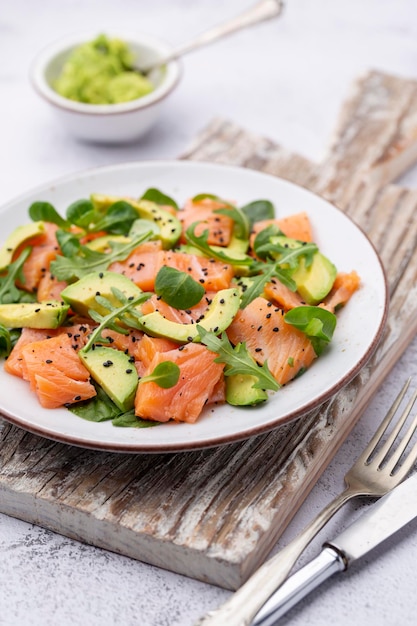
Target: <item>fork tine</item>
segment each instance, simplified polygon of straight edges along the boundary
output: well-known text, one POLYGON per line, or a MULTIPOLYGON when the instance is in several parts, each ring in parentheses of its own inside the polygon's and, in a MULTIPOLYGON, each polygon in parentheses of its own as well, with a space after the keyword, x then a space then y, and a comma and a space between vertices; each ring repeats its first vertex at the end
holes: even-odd
MULTIPOLYGON (((399 462, 415 432, 417 427, 417 416, 415 416, 406 433, 395 451, 392 455, 389 461, 384 468, 392 474, 396 466, 399 462)), ((405 413, 409 414, 417 398, 417 391, 415 391, 406 408, 405 413)))
MULTIPOLYGON (((380 467, 388 455, 407 419, 417 398, 417 390, 416 390, 407 405, 391 432, 384 443, 380 451, 374 457, 371 462, 376 463, 380 467)), ((398 458, 399 458, 410 440, 415 430, 413 430, 409 433, 409 439, 407 440, 407 434, 405 438, 406 442, 398 458)), ((393 458, 396 457, 394 453, 393 458)))
POLYGON ((358 460, 363 462, 368 463, 370 457, 374 451, 387 429, 397 411, 398 408, 406 393, 411 381, 411 376, 405 383, 403 387, 394 401, 388 412, 375 433, 360 456, 358 460))

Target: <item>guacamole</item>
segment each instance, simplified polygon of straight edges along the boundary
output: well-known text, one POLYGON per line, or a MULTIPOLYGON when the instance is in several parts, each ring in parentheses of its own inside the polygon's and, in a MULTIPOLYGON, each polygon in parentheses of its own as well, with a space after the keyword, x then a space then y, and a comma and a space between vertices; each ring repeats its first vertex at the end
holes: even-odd
POLYGON ((59 76, 53 84, 53 88, 63 97, 79 102, 91 104, 112 104, 130 101, 141 97, 149 93, 154 89, 154 85, 147 78, 136 71, 132 71, 133 55, 126 43, 119 39, 110 39, 104 35, 99 35, 95 40, 83 44, 75 48, 65 63, 59 76))

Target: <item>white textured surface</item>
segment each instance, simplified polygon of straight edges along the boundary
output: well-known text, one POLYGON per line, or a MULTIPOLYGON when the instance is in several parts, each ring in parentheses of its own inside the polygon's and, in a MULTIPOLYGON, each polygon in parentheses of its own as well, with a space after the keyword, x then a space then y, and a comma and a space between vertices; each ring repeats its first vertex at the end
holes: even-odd
MULTIPOLYGON (((261 133, 313 159, 319 159, 327 144, 339 107, 353 78, 371 67, 417 79, 417 7, 414 0, 338 0, 289 0, 283 20, 265 24, 188 56, 184 61, 184 77, 156 129, 140 145, 106 148, 77 143, 58 126, 47 106, 36 97, 28 83, 28 67, 37 50, 52 39, 81 30, 137 29, 179 44, 191 36, 250 5, 250 0, 211 1, 207 0, 117 0, 70 0, 34 2, 18 0, 2 4, 0 15, 0 166, 2 201, 58 176, 102 164, 150 158, 172 158, 178 155, 201 128, 215 115, 227 116, 252 131, 261 133)), ((0 625, 5 626, 100 625, 115 624, 150 626, 190 626, 197 617, 229 596, 226 591, 78 543, 5 516, 0 516, 0 625)), ((320 626, 336 620, 339 626, 365 625, 414 625, 417 605, 415 566, 417 559, 417 521, 349 572, 329 582, 285 617, 281 624, 320 626)), ((417 375, 417 341, 413 342, 280 541, 283 546, 342 486, 344 473, 371 434, 389 402, 407 374, 417 375)), ((303 560, 315 555, 322 540, 342 528, 364 504, 355 502, 339 514, 308 550, 303 560)), ((417 186, 417 169, 404 178, 409 185, 417 186)))

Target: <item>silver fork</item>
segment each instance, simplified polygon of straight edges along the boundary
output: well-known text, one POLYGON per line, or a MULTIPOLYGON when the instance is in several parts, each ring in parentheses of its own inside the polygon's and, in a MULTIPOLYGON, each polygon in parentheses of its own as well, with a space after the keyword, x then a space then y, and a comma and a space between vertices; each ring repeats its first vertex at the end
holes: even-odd
POLYGON ((353 498, 358 496, 381 497, 400 483, 411 469, 417 458, 417 442, 412 448, 410 452, 405 455, 406 448, 410 442, 417 427, 417 414, 414 418, 403 437, 399 439, 399 434, 406 421, 417 398, 417 389, 413 394, 388 437, 377 451, 378 445, 394 418, 410 384, 408 379, 373 437, 360 456, 344 477, 346 489, 326 506, 309 525, 282 550, 276 555, 265 563, 219 609, 210 612, 198 621, 196 626, 249 626, 258 612, 274 592, 282 585, 301 554, 307 546, 333 515, 346 503, 353 498), (396 449, 390 453, 398 438, 399 443, 396 449))

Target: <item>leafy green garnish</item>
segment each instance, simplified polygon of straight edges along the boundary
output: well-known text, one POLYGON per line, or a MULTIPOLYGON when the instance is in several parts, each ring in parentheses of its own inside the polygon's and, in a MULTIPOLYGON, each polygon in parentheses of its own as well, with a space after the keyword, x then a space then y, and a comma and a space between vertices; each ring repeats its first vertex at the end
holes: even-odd
POLYGON ((127 235, 129 232, 133 224, 138 218, 138 213, 127 201, 122 200, 111 205, 105 214, 95 224, 91 231, 95 232, 102 231, 113 234, 127 235))
POLYGON ((228 205, 228 208, 221 208, 214 211, 216 213, 224 215, 232 219, 235 224, 234 229, 234 233, 237 238, 242 239, 249 239, 250 231, 250 223, 246 215, 240 210, 232 205, 228 205))
POLYGON ((114 296, 122 305, 116 306, 106 298, 102 296, 96 296, 96 302, 109 311, 105 316, 93 310, 89 310, 90 317, 100 325, 91 333, 87 342, 81 351, 86 352, 96 343, 108 343, 108 339, 102 336, 103 329, 110 329, 122 334, 128 334, 127 327, 131 328, 142 329, 139 321, 142 314, 136 307, 148 299, 152 294, 144 292, 135 298, 126 297, 124 293, 112 286, 112 292, 114 296))
POLYGON ((250 257, 246 255, 241 255, 241 258, 231 257, 217 247, 217 248, 211 247, 208 243, 208 239, 209 233, 208 229, 204 230, 202 234, 198 236, 194 232, 196 227, 200 222, 193 222, 186 231, 186 238, 187 242, 199 249, 204 254, 210 257, 225 263, 232 265, 245 266, 251 266, 255 261, 250 257))
POLYGON ((64 228, 70 225, 56 210, 53 205, 48 202, 38 201, 31 204, 29 208, 29 215, 33 221, 44 221, 52 223, 64 228))
POLYGON ((153 422, 141 419, 134 414, 134 409, 127 412, 121 411, 119 407, 115 404, 98 384, 95 384, 97 395, 86 401, 75 404, 68 407, 70 411, 79 417, 92 422, 100 422, 112 420, 114 426, 143 428, 158 425, 158 422, 153 422))
POLYGON ((288 271, 281 268, 279 263, 261 263, 258 268, 259 272, 258 274, 250 278, 250 283, 242 293, 240 308, 243 309, 257 297, 262 294, 266 283, 270 282, 272 278, 277 278, 292 291, 296 291, 296 284, 292 279, 288 271))
POLYGON ((91 224, 96 223, 98 213, 93 203, 90 199, 80 199, 71 204, 67 209, 66 213, 67 221, 72 224, 76 225, 83 229, 88 230, 91 224))
POLYGON ((166 303, 175 308, 180 309, 187 309, 199 303, 205 292, 204 287, 193 279, 189 274, 167 266, 162 266, 156 275, 155 284, 155 293, 160 296, 166 303))
POLYGON ((22 252, 18 258, 12 263, 8 265, 6 273, 0 277, 0 304, 5 304, 25 302, 32 302, 36 300, 35 294, 28 293, 28 292, 18 288, 15 283, 17 279, 24 283, 24 278, 22 269, 24 263, 31 253, 31 248, 27 247, 22 252))
POLYGON ((15 329, 9 329, 4 326, 0 324, 0 359, 8 356, 17 342, 21 334, 21 329, 13 328, 15 329))
POLYGON ((261 366, 255 361, 248 351, 245 343, 240 343, 233 347, 224 331, 220 338, 212 332, 205 330, 201 325, 197 325, 197 327, 201 341, 209 350, 218 354, 214 362, 225 363, 224 373, 226 377, 237 374, 256 376, 257 381, 252 387, 266 390, 267 389, 276 391, 281 387, 272 375, 266 362, 261 366))
MULTIPOLYGON (((69 282, 79 279, 92 272, 106 271, 110 264, 114 262, 126 259, 129 255, 137 246, 150 238, 153 234, 148 231, 140 234, 127 243, 122 243, 114 241, 109 241, 110 252, 105 253, 94 251, 84 245, 80 245, 76 256, 58 256, 55 260, 51 262, 51 272, 55 275, 58 280, 65 280, 69 282)), ((67 252, 67 247, 63 251, 67 252)), ((61 235, 57 234, 58 239, 61 235)))
POLYGON ((258 200, 247 204, 239 209, 247 216, 252 229, 253 224, 260 221, 269 219, 273 219, 275 215, 274 205, 268 200, 258 200))
POLYGON ((178 205, 175 200, 165 194, 159 190, 155 188, 148 188, 142 196, 141 199, 151 201, 159 205, 166 206, 171 206, 177 210, 179 209, 178 205))
POLYGON ((171 361, 163 361, 155 367, 151 374, 143 377, 139 380, 139 386, 145 382, 154 382, 160 387, 166 389, 173 387, 177 384, 180 376, 180 369, 178 365, 171 361))
POLYGON ((192 198, 192 202, 194 203, 198 203, 206 199, 208 199, 213 200, 228 206, 233 206, 229 204, 229 203, 218 196, 213 194, 205 193, 201 193, 196 195, 192 198))
POLYGON ((284 315, 285 322, 292 325, 306 334, 310 339, 317 356, 321 354, 326 346, 331 341, 336 326, 337 320, 336 316, 332 313, 323 308, 315 306, 300 306, 292 309, 284 315))

